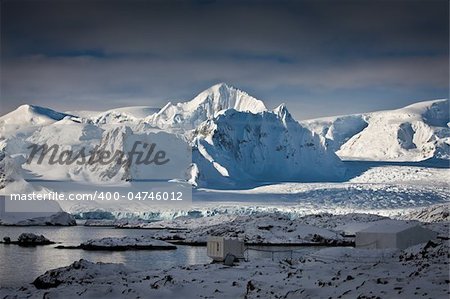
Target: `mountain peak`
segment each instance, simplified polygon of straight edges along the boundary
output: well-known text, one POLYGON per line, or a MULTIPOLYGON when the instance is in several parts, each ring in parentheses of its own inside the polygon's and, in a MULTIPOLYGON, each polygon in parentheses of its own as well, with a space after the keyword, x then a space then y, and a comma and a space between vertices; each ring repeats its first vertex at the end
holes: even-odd
POLYGON ((212 89, 215 90, 224 89, 238 89, 224 82, 220 82, 220 83, 215 84, 208 89, 212 89))
POLYGON ((32 108, 33 106, 28 104, 24 104, 20 106, 16 109, 19 110, 23 110, 21 111, 25 110, 28 110, 32 108))
POLYGON ((289 112, 285 103, 283 103, 276 107, 277 108, 273 109, 273 113, 275 113, 280 118, 284 121, 285 120, 288 118, 292 118, 290 113, 289 112))
POLYGON ((223 110, 232 108, 238 111, 243 111, 255 113, 263 112, 264 111, 268 111, 263 102, 251 96, 245 92, 231 86, 225 83, 219 83, 202 92, 192 100, 183 104, 190 109, 188 110, 199 109, 204 109, 208 110, 208 115, 213 116, 223 110))
POLYGON ((217 99, 219 97, 227 97, 231 95, 232 94, 242 94, 250 97, 248 94, 243 91, 228 84, 223 82, 214 85, 201 92, 192 100, 189 102, 193 102, 197 100, 197 99, 204 100, 205 95, 207 98, 208 96, 213 99, 217 99))
POLYGON ((204 121, 212 118, 223 110, 232 109, 239 111, 255 113, 259 113, 267 110, 263 102, 251 96, 244 92, 225 83, 218 83, 205 90, 200 93, 190 101, 174 104, 170 103, 149 119, 149 122, 153 125, 162 128, 177 127, 188 130, 194 128, 204 121))

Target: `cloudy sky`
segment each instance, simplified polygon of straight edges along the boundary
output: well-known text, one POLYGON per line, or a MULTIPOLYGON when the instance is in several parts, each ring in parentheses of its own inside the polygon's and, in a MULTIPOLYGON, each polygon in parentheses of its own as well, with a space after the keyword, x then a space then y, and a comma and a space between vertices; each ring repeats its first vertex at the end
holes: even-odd
POLYGON ((25 1, 1 0, 1 91, 0 106, 2 115, 23 103, 37 104, 60 110, 104 110, 115 107, 141 105, 160 107, 170 100, 188 100, 204 89, 218 82, 226 82, 266 102, 270 108, 284 101, 297 119, 397 108, 421 100, 437 98, 448 98, 449 64, 449 4, 447 0, 416 1, 401 0, 381 1, 200 1, 87 1, 77 0, 55 1, 25 1))

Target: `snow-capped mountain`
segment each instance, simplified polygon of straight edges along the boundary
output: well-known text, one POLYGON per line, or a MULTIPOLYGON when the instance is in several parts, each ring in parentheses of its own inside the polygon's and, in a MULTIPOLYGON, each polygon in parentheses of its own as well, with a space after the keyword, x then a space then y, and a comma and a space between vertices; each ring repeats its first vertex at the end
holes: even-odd
POLYGON ((192 180, 197 184, 221 187, 230 186, 238 186, 244 182, 305 181, 322 180, 326 179, 332 180, 342 176, 342 170, 339 166, 340 161, 333 151, 325 147, 325 139, 313 133, 294 120, 283 103, 274 110, 254 114, 230 109, 205 122, 196 129, 193 134, 194 138, 193 167, 191 171, 192 180))
MULTIPOLYGON (((26 156, 29 144, 57 144, 66 149, 76 150, 84 147, 89 150, 98 145, 103 149, 127 151, 136 140, 149 141, 150 133, 178 134, 176 140, 190 143, 192 147, 192 163, 187 170, 189 181, 199 186, 235 187, 239 185, 275 181, 327 181, 342 178, 342 167, 338 156, 344 159, 414 161, 436 158, 450 160, 450 138, 448 100, 438 100, 419 103, 401 109, 318 119, 300 122, 294 120, 284 105, 268 112, 264 103, 239 90, 224 84, 218 84, 202 92, 191 101, 167 105, 159 110, 147 107, 129 107, 113 109, 102 113, 64 113, 36 106, 24 105, 0 118, 0 149, 10 156, 26 156)), ((66 179, 95 181, 137 179, 153 175, 141 166, 129 169, 106 166, 78 167, 27 164, 22 166, 29 174, 49 179, 66 179)))
POLYGON ((313 131, 328 139, 328 145, 343 159, 385 161, 420 161, 432 158, 445 159, 450 159, 450 152, 449 103, 448 99, 443 99, 417 103, 400 109, 319 119, 301 122, 313 131))
POLYGON ((262 112, 267 110, 263 102, 254 98, 246 93, 222 83, 213 86, 197 95, 195 98, 190 101, 176 104, 169 103, 158 112, 148 117, 146 121, 155 126, 163 129, 170 128, 178 128, 184 130, 194 129, 203 122, 215 116, 221 111, 232 108, 238 111, 257 113, 262 112))

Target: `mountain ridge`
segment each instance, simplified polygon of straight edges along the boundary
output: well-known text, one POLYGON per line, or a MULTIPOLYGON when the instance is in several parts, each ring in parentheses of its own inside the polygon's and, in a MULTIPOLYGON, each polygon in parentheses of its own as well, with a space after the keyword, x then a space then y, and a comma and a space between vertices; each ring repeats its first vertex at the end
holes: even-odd
MULTIPOLYGON (((343 159, 354 159, 389 161, 419 161, 433 158, 450 159, 450 143, 448 99, 438 99, 419 102, 397 109, 304 120, 298 123, 325 139, 325 145, 335 152, 343 159)), ((294 119, 284 103, 269 111, 263 102, 238 89, 221 82, 201 92, 191 100, 174 104, 170 102, 159 110, 147 107, 141 112, 138 107, 127 107, 117 108, 85 117, 79 117, 71 113, 65 113, 34 105, 23 105, 0 118, 0 122, 3 126, 0 135, 3 139, 19 130, 34 126, 46 126, 57 123, 69 124, 73 121, 91 123, 100 127, 112 125, 130 125, 136 130, 144 131, 151 129, 180 133, 189 136, 205 122, 220 116, 230 109, 246 113, 257 114, 268 112, 276 114, 285 123, 294 119), (147 112, 152 114, 145 116, 147 112)))

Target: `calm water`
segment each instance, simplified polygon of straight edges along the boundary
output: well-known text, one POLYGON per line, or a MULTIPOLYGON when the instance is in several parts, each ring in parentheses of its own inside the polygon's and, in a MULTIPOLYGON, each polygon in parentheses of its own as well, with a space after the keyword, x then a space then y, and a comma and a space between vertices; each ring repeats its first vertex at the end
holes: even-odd
MULTIPOLYGON (((30 247, 22 247, 15 245, 8 245, 0 244, 0 287, 16 287, 31 283, 35 278, 50 269, 70 265, 74 260, 84 259, 96 262, 103 262, 122 263, 129 267, 137 270, 158 269, 181 265, 187 265, 208 263, 212 260, 206 256, 206 247, 184 246, 178 246, 177 250, 157 251, 149 251, 145 250, 112 252, 108 251, 94 251, 55 249, 53 245, 30 247)), ((51 240, 66 245, 78 245, 82 242, 94 238, 152 235, 154 231, 133 229, 119 229, 100 227, 86 227, 82 226, 68 227, 0 227, 0 237, 10 236, 13 241, 23 232, 29 232, 37 234, 42 234, 51 240)), ((293 256, 298 257, 317 249, 311 248, 293 248, 255 247, 259 250, 280 250, 295 249, 293 256)), ((272 258, 272 253, 251 250, 247 253, 249 258, 272 258)), ((278 252, 273 254, 275 259, 291 256, 291 252, 278 252)))

